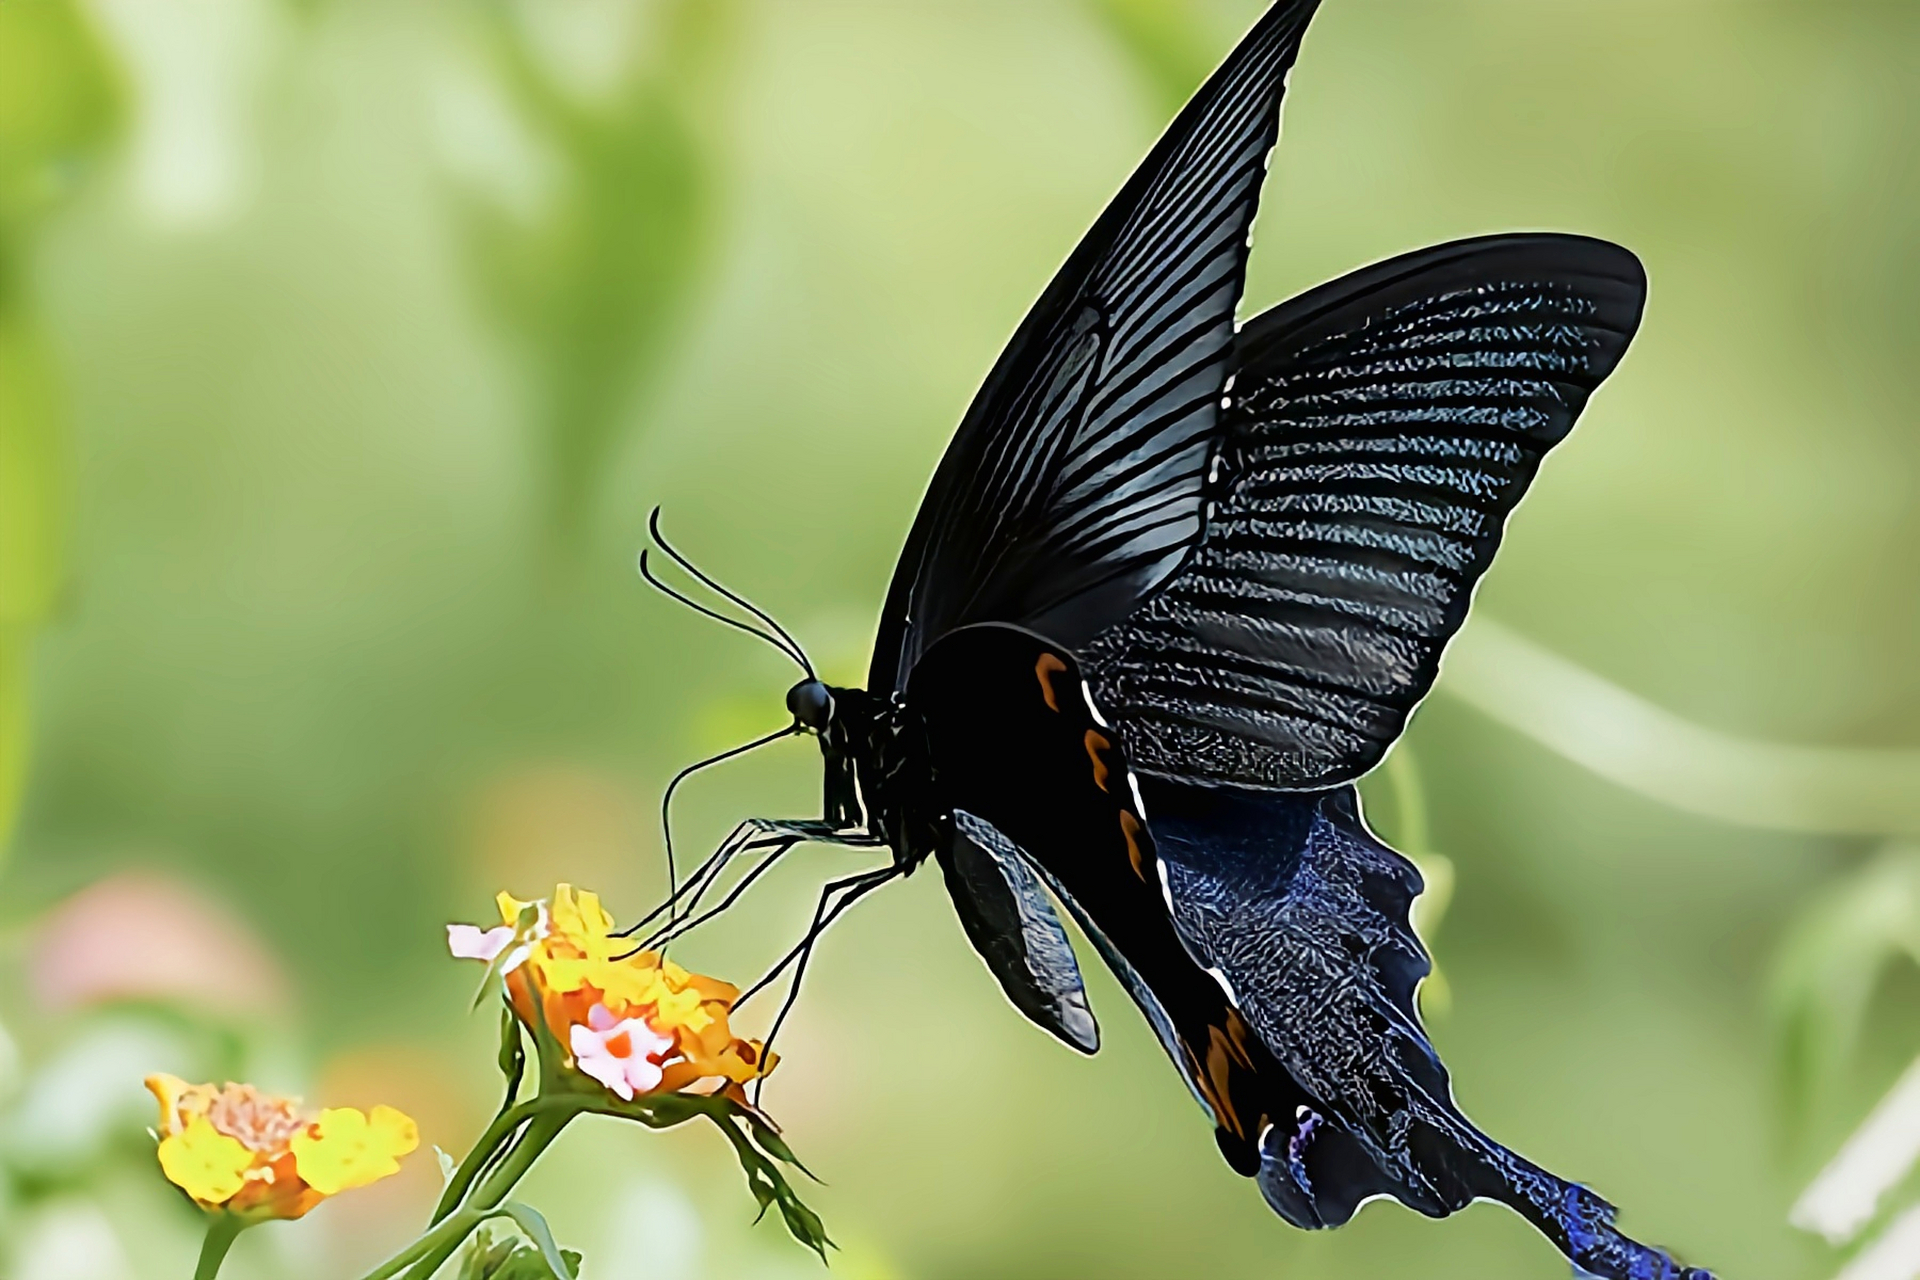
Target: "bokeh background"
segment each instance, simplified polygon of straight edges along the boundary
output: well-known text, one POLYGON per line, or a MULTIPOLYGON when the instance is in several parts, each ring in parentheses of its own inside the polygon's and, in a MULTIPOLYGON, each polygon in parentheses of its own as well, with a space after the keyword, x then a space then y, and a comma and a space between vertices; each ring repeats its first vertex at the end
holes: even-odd
MULTIPOLYGON (((701 563, 777 612, 834 680, 858 681, 893 558, 945 439, 1013 325, 1182 99, 1262 8, 1260 0, 422 0, 5 0, 0 5, 0 639, 0 1271, 26 1280, 143 1280, 188 1274, 197 1224, 152 1169, 144 1072, 252 1079, 330 1104, 398 1103, 457 1153, 492 1110, 491 1019, 466 1014, 473 976, 444 959, 441 926, 564 879, 597 887, 629 918, 663 890, 658 792, 676 766, 782 723, 780 659, 654 596, 631 571, 650 506, 701 563)), ((1519 512, 1458 656, 1369 799, 1382 830, 1454 872, 1451 906, 1429 932, 1446 981, 1428 1012, 1463 1106, 1492 1133, 1623 1205, 1625 1227, 1734 1277, 1830 1277, 1849 1255, 1787 1224, 1793 1200, 1920 1048, 1920 752, 1920 321, 1920 5, 1742 0, 1328 0, 1304 47, 1257 233, 1246 312, 1370 260, 1455 235, 1544 227, 1616 238, 1644 257, 1653 291, 1640 338, 1519 512)), ((1111 980, 1091 976, 1108 1046, 1082 1061, 1015 1016, 964 942, 932 874, 869 899, 825 943, 766 1097, 810 1167, 850 1277, 1548 1277, 1565 1266, 1517 1217, 1482 1205, 1440 1224, 1379 1204, 1337 1234, 1289 1230, 1218 1160, 1206 1124, 1111 980)), ((714 1135, 606 1127, 569 1135, 528 1190, 596 1277, 809 1276, 819 1265, 751 1209, 714 1135)), ((242 1240, 229 1269, 240 1280, 345 1276, 411 1236, 438 1184, 425 1152, 401 1178, 242 1240)), ((740 816, 815 811, 818 755, 791 741, 690 783, 676 812, 684 848, 704 849, 740 816)), ((808 850, 689 953, 707 970, 747 977, 800 929, 818 881, 855 863, 846 851, 808 850)))

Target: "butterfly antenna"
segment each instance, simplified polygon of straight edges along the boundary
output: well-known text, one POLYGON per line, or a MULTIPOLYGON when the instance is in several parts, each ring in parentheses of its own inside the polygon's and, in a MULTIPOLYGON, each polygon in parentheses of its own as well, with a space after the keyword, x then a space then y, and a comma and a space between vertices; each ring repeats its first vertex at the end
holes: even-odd
POLYGON ((638 559, 638 572, 653 587, 674 600, 705 616, 764 640, 802 668, 809 678, 813 678, 813 671, 804 654, 767 631, 723 614, 692 599, 656 576, 648 563, 648 552, 643 548, 638 559))
POLYGON ((657 546, 683 569, 718 595, 750 613, 777 634, 789 653, 811 679, 816 678, 814 669, 803 648, 778 621, 743 596, 729 589, 694 565, 692 561, 676 549, 664 538, 659 526, 661 508, 657 505, 650 514, 648 524, 649 534, 657 546))
POLYGON ((675 774, 664 791, 661 806, 661 818, 669 879, 669 891, 667 903, 669 925, 678 914, 673 907, 680 895, 670 818, 671 801, 679 785, 694 773, 786 737, 802 731, 798 725, 791 725, 749 742, 726 750, 685 767, 675 774))

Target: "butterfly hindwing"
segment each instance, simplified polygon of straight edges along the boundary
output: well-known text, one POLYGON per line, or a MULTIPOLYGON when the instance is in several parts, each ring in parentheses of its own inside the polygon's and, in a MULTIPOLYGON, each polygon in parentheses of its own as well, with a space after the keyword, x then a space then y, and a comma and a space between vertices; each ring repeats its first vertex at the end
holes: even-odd
POLYGON ((1140 1006, 1190 1087, 1215 1120, 1227 1157, 1249 1176, 1256 1172, 1262 1115, 1291 1115, 1301 1099, 1227 1002, 1220 984, 1195 964, 1175 929, 1127 768, 1108 729, 1092 710, 1077 663, 1065 648, 1017 627, 985 623, 949 633, 917 665, 905 699, 925 740, 935 807, 978 816, 1029 862, 1078 919, 1140 1006))
POLYGON ((868 685, 883 696, 903 688, 918 657, 944 633, 970 623, 994 621, 1026 625, 1071 646, 1122 617, 1177 564, 1201 531, 1202 490, 1234 344, 1234 312, 1243 287, 1248 238, 1287 74, 1317 0, 1286 0, 1273 6, 1187 106, 1089 232, 1021 325, 976 397, 930 484, 888 592, 868 685))
POLYGON ((1307 293, 1249 322, 1241 332, 1204 539, 1181 569, 1143 606, 1081 650, 1103 706, 1123 725, 1136 767, 1163 778, 1264 788, 1313 789, 1353 779, 1378 762, 1435 679, 1443 646, 1464 620, 1471 595, 1544 454, 1568 433, 1590 394, 1619 361, 1640 317, 1646 281, 1634 255, 1610 243, 1573 236, 1511 235, 1452 243, 1377 264, 1307 293))
POLYGON ((1141 782, 1176 926, 1198 962, 1220 973, 1233 990, 1236 1006, 1285 1071, 1314 1099, 1312 1115, 1263 1141, 1260 1185, 1275 1208, 1291 1219, 1289 1200, 1305 1193, 1329 1226, 1346 1220, 1362 1196, 1381 1191, 1430 1216, 1444 1216, 1480 1196, 1506 1203, 1531 1221, 1587 1273, 1647 1280, 1684 1280, 1704 1276, 1617 1232, 1612 1207, 1584 1187, 1559 1179, 1484 1135, 1455 1106, 1446 1072, 1421 1026, 1413 996, 1430 963, 1408 920, 1422 882, 1412 864, 1367 831, 1351 786, 1317 793, 1273 793, 1231 788, 1204 788, 1147 779, 1141 782), (1316 1162, 1316 1146, 1333 1141, 1316 1162))
POLYGON ((905 699, 924 738, 933 804, 994 859, 1030 864, 1081 923, 1136 999, 1192 1091, 1213 1119, 1221 1152, 1290 1221, 1305 1227, 1338 1226, 1369 1196, 1387 1195, 1431 1216, 1444 1216, 1480 1196, 1499 1199, 1529 1217, 1577 1262, 1600 1275, 1684 1280, 1684 1268, 1615 1232, 1605 1201, 1524 1161, 1477 1130, 1453 1105, 1447 1075, 1418 1021, 1413 999, 1429 961, 1408 920, 1422 882, 1409 862, 1366 832, 1351 787, 1299 794, 1195 787, 1135 775, 1069 650, 1021 628, 986 623, 947 634, 921 659, 905 699))
POLYGON ((1017 1009, 1071 1047, 1090 1054, 1098 1049, 1099 1035, 1070 942, 1037 876, 1015 844, 991 824, 965 810, 955 810, 947 839, 937 854, 949 892, 968 937, 1017 1009))

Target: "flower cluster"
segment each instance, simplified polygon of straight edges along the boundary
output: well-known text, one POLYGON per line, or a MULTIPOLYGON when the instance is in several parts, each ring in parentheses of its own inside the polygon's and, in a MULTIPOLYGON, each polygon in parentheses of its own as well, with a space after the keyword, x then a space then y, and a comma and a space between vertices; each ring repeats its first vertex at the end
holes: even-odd
POLYGON ((731 984, 689 971, 654 952, 634 949, 628 939, 613 934, 613 921, 595 894, 561 883, 550 899, 523 902, 503 892, 497 899, 503 923, 486 931, 474 925, 448 925, 448 944, 453 955, 495 964, 504 977, 507 996, 518 1019, 537 1036, 550 1035, 573 1069, 628 1102, 645 1094, 717 1093, 744 1104, 743 1084, 768 1073, 778 1060, 758 1042, 734 1037, 727 1020, 740 991, 731 984))
MULTIPOLYGON (((762 1042, 735 1037, 728 1024, 741 993, 730 984, 687 970, 618 936, 596 895, 561 884, 551 898, 525 902, 500 894, 500 926, 449 925, 449 950, 489 966, 482 994, 501 1000, 499 1067, 507 1085, 499 1111, 458 1164, 442 1156, 446 1185, 422 1235, 364 1276, 363 1280, 432 1276, 487 1224, 510 1218, 517 1235, 502 1243, 487 1235, 471 1246, 462 1274, 578 1275, 579 1255, 560 1249, 540 1212, 511 1194, 565 1128, 583 1114, 618 1117, 659 1131, 704 1118, 726 1136, 762 1212, 776 1208, 790 1235, 823 1257, 831 1243, 819 1218, 796 1194, 782 1167, 802 1168, 769 1116, 748 1100, 743 1085, 766 1075, 777 1061, 762 1042)), ((420 1141, 414 1121, 388 1106, 303 1113, 294 1102, 242 1084, 196 1085, 163 1074, 146 1082, 161 1105, 157 1155, 165 1176, 208 1212, 196 1280, 213 1280, 236 1237, 259 1222, 300 1217, 328 1196, 387 1177, 420 1141)))
POLYGON ((171 1075, 156 1074, 145 1082, 160 1104, 158 1157, 165 1176, 204 1208, 250 1220, 299 1218, 326 1197, 375 1182, 398 1171, 398 1159, 416 1148, 419 1140, 415 1122, 394 1108, 376 1105, 369 1114, 352 1108, 327 1109, 312 1117, 301 1112, 295 1100, 266 1094, 246 1084, 192 1084, 171 1075))

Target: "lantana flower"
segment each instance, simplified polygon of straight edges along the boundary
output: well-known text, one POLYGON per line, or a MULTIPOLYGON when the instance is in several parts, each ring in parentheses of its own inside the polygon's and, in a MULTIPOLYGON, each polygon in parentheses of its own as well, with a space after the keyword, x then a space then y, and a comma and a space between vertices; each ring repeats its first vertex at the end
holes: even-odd
POLYGON ((376 1106, 367 1114, 353 1108, 324 1109, 316 1116, 303 1113, 295 1100, 264 1093, 247 1084, 192 1084, 171 1075, 155 1074, 145 1081, 160 1106, 158 1157, 164 1175, 203 1208, 248 1222, 301 1217, 324 1198, 377 1181, 398 1171, 398 1160, 419 1146, 415 1122, 393 1107, 376 1106))
POLYGON ((596 894, 560 883, 550 899, 526 903, 503 892, 497 898, 502 924, 486 929, 470 924, 448 925, 448 948, 454 956, 498 965, 514 1015, 535 1034, 546 1034, 566 1056, 567 1068, 628 1101, 642 1095, 671 1093, 720 1094, 745 1105, 744 1084, 768 1073, 778 1060, 760 1042, 734 1037, 727 1020, 740 991, 731 984, 690 971, 652 951, 635 951, 630 941, 613 933, 614 923, 596 894))
MULTIPOLYGON (((560 1249, 542 1215, 511 1193, 571 1122, 586 1115, 622 1118, 658 1131, 699 1118, 712 1122, 731 1145, 763 1214, 775 1207, 791 1235, 823 1256, 831 1243, 818 1216, 797 1196, 781 1166, 801 1167, 770 1118, 745 1096, 744 1084, 765 1076, 777 1062, 762 1042, 734 1036, 728 1021, 740 996, 738 987, 686 969, 617 935, 596 895, 560 884, 551 898, 528 902, 499 894, 500 926, 450 925, 446 935, 451 954, 489 966, 482 993, 500 999, 501 1042, 497 1062, 507 1086, 500 1110, 457 1166, 442 1156, 447 1183, 423 1234, 362 1277, 366 1280, 416 1280, 436 1273, 476 1231, 497 1219, 510 1219, 525 1242, 475 1244, 463 1275, 539 1254, 539 1269, 553 1276, 578 1275, 578 1255, 560 1249)), ((295 1101, 239 1084, 191 1084, 168 1074, 146 1081, 161 1107, 157 1153, 164 1175, 209 1213, 195 1280, 214 1280, 236 1236, 259 1221, 299 1218, 328 1196, 387 1177, 420 1141, 414 1121, 389 1106, 304 1113, 295 1101)))

